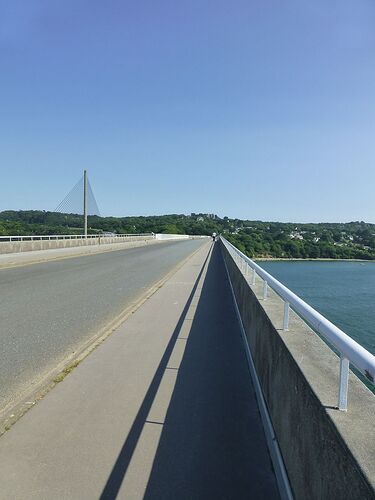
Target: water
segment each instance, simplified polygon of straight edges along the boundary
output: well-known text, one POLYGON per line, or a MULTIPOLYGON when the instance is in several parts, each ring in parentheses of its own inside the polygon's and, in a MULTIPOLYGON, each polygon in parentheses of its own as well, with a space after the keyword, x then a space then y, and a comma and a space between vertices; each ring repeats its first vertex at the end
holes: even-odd
POLYGON ((259 265, 308 303, 369 351, 375 355, 375 262, 329 262, 291 261, 285 262, 274 261, 270 262, 258 262, 259 265))

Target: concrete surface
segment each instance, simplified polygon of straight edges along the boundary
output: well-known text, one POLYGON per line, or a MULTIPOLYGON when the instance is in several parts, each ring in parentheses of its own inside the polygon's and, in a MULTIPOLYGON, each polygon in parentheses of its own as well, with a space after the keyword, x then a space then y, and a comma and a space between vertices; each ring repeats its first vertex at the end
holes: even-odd
POLYGON ((61 500, 110 499, 260 499, 269 500, 279 498, 253 389, 250 380, 240 332, 229 286, 218 246, 209 254, 211 245, 207 244, 200 250, 112 335, 0 439, 0 499, 57 499, 61 500))
POLYGON ((333 352, 297 315, 291 312, 289 331, 282 331, 283 315, 283 301, 272 291, 267 299, 263 301, 263 284, 259 277, 255 285, 250 284, 251 276, 245 276, 222 246, 251 351, 294 494, 297 499, 374 499, 375 473, 375 434, 374 429, 375 397, 369 390, 354 374, 350 375, 347 413, 337 410, 339 359, 333 352))
POLYGON ((155 239, 160 240, 169 240, 173 239, 177 240, 182 239, 188 239, 191 237, 188 235, 184 235, 178 234, 180 235, 174 234, 166 234, 159 233, 155 234, 155 239))
POLYGON ((36 251, 56 249, 62 249, 76 247, 86 247, 104 245, 113 245, 124 244, 128 245, 134 242, 144 242, 151 241, 155 238, 151 235, 140 236, 135 235, 133 236, 126 236, 110 237, 102 236, 94 238, 80 239, 75 238, 69 239, 53 239, 14 241, 5 242, 0 240, 0 255, 12 253, 36 251))
POLYGON ((156 245, 48 262, 10 269, 0 269, 0 411, 30 391, 61 362, 71 355, 103 329, 175 266, 204 243, 199 239, 173 243, 169 242, 156 245))
POLYGON ((146 239, 139 239, 132 241, 128 241, 104 244, 95 244, 79 246, 75 246, 67 248, 49 248, 42 250, 37 250, 17 252, 0 253, 0 269, 4 268, 17 267, 30 264, 47 262, 53 260, 59 260, 68 258, 120 250, 158 244, 163 243, 152 238, 146 239))

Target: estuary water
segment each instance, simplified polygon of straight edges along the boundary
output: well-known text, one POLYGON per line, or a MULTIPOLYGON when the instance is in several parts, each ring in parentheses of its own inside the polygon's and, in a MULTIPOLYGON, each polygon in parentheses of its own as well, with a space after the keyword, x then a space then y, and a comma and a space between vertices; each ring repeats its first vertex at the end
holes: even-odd
POLYGON ((313 261, 258 261, 259 265, 335 324, 369 351, 375 354, 375 262, 335 261, 331 262, 313 261))

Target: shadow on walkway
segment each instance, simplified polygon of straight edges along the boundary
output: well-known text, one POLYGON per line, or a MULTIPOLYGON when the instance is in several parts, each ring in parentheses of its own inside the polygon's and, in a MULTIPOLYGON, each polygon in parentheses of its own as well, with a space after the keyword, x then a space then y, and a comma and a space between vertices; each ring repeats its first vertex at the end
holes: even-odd
MULTIPOLYGON (((275 499, 279 497, 256 400, 250 377, 232 297, 219 245, 215 243, 212 253, 182 360, 164 424, 144 498, 149 500, 164 499, 275 499)), ((116 498, 146 420, 171 354, 204 269, 204 265, 201 271, 133 425, 101 496, 102 500, 116 498)))

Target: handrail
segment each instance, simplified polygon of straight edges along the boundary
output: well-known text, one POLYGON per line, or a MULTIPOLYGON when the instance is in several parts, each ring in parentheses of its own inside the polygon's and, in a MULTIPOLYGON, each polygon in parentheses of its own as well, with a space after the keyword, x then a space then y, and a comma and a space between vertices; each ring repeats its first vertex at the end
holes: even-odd
POLYGON ((275 291, 280 298, 284 301, 284 330, 288 330, 289 314, 289 306, 303 319, 327 340, 340 353, 340 377, 339 400, 338 407, 342 410, 347 410, 347 394, 349 370, 349 362, 353 364, 368 380, 374 384, 375 374, 375 356, 368 351, 303 300, 249 258, 221 235, 221 240, 231 255, 234 253, 248 265, 253 271, 252 284, 255 284, 256 274, 264 281, 263 298, 266 299, 268 286, 275 291))
POLYGON ((16 235, 0 236, 0 242, 23 241, 35 241, 55 239, 81 239, 104 238, 113 238, 136 237, 150 236, 154 237, 154 233, 115 234, 104 234, 91 234, 86 236, 82 234, 41 235, 16 235))

